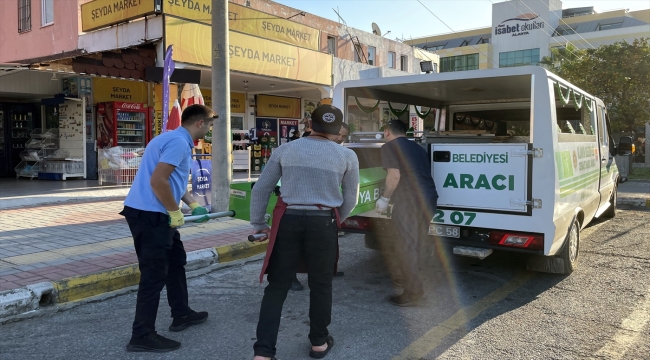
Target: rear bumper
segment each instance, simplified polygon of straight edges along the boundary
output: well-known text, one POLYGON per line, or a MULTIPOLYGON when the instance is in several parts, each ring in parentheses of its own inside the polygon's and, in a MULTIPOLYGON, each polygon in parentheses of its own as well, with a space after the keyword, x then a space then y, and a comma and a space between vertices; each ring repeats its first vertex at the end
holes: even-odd
MULTIPOLYGON (((486 229, 460 226, 461 237, 457 238, 444 237, 429 235, 427 240, 435 241, 439 241, 446 246, 462 246, 489 249, 534 255, 544 255, 544 249, 528 249, 511 246, 497 245, 490 243, 489 235, 490 231, 499 231, 499 229, 486 229)), ((391 236, 390 219, 368 219, 367 228, 362 229, 354 228, 348 228, 344 227, 339 230, 347 233, 370 234, 377 236, 391 236)))

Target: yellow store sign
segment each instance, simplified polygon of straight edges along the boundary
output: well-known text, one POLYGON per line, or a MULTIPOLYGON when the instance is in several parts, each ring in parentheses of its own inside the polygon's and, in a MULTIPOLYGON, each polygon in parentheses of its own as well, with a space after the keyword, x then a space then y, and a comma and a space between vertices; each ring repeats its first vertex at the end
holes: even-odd
MULTIPOLYGON (((229 29, 260 37, 291 44, 319 51, 320 30, 316 29, 266 13, 261 12, 253 9, 229 2, 228 6, 229 16, 229 29)), ((211 24, 212 14, 211 4, 212 0, 164 0, 163 9, 164 13, 207 24, 211 24)))
MULTIPOLYGON (((240 93, 230 92, 230 109, 231 113, 245 113, 245 93, 240 93)), ((205 105, 212 108, 211 93, 211 89, 202 88, 200 89, 204 99, 205 105)))
POLYGON ((160 5, 156 6, 156 0, 94 0, 81 5, 82 31, 86 32, 115 24, 142 17, 156 12, 160 12, 160 5))
MULTIPOLYGON (((230 47, 229 46, 230 66, 231 70, 326 85, 331 85, 332 63, 332 55, 263 39, 231 31, 229 35, 230 47)), ((167 45, 174 45, 173 57, 175 61, 207 66, 212 66, 211 35, 211 26, 166 16, 165 21, 165 41, 167 45)))
POLYGON ((148 103, 148 92, 146 83, 138 81, 131 81, 108 78, 97 77, 93 77, 93 102, 95 103, 117 101, 117 102, 148 103))
POLYGON ((257 116, 266 117, 289 118, 301 118, 301 99, 299 98, 282 97, 263 95, 258 95, 256 100, 257 116))

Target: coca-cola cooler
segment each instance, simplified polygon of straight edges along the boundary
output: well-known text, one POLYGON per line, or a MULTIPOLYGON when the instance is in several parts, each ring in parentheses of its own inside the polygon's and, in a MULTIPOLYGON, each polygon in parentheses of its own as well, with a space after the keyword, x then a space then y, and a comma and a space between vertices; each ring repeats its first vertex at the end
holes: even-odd
POLYGON ((151 127, 150 112, 146 104, 136 103, 114 102, 98 103, 97 114, 97 144, 98 148, 104 148, 117 146, 130 147, 143 147, 148 143, 151 138, 152 131, 151 127))

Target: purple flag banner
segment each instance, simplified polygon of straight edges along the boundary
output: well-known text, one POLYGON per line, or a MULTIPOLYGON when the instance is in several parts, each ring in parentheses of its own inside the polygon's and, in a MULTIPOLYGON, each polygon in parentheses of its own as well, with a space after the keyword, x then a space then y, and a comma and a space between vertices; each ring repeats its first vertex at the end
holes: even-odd
POLYGON ((172 58, 173 54, 173 45, 169 45, 167 49, 165 54, 163 68, 162 91, 162 128, 161 133, 166 132, 168 119, 169 115, 169 88, 170 78, 175 68, 175 64, 172 58))

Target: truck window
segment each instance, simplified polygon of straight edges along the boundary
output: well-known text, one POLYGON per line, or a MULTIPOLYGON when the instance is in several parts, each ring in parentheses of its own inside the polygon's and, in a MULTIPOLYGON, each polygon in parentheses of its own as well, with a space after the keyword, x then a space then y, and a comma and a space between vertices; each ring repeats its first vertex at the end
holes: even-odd
POLYGON ((514 137, 512 136, 526 137, 530 135, 530 108, 523 109, 504 109, 486 110, 455 112, 452 117, 453 130, 483 130, 487 134, 494 134, 498 137, 514 137))
POLYGON ((604 146, 606 143, 604 128, 603 124, 604 124, 605 120, 604 113, 604 108, 598 105, 597 110, 597 116, 598 132, 599 142, 601 146, 604 146))
MULTIPOLYGON (((597 125, 596 127, 597 120, 596 111, 589 111, 585 101, 583 101, 580 108, 576 109, 573 98, 566 104, 563 103, 558 92, 557 88, 555 88, 556 125, 558 142, 593 141, 596 134, 597 125), (583 137, 586 135, 590 137, 583 137)), ((596 103, 592 100, 588 100, 592 105, 596 103)))

